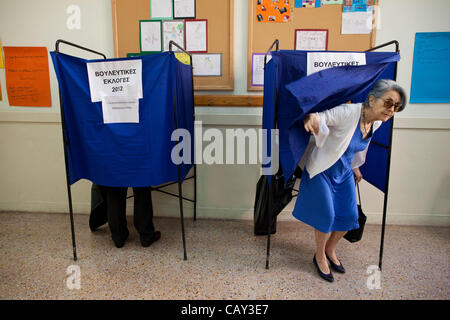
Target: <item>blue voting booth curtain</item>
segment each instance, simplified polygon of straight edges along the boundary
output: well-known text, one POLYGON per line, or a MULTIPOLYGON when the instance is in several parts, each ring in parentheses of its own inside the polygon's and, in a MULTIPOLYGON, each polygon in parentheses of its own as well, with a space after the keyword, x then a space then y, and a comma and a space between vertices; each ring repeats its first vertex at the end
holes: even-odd
MULTIPOLYGON (((379 52, 364 52, 366 57, 366 64, 359 66, 343 66, 326 69, 307 76, 307 51, 280 50, 271 52, 272 58, 266 66, 265 72, 270 74, 265 75, 265 81, 268 80, 275 84, 276 88, 265 83, 264 89, 263 114, 263 129, 273 129, 273 114, 274 102, 276 97, 277 126, 279 130, 279 144, 280 162, 285 178, 290 177, 293 173, 308 145, 310 134, 305 131, 303 125, 303 118, 309 113, 327 110, 349 101, 356 103, 365 101, 369 90, 378 79, 393 79, 395 71, 395 64, 400 58, 399 53, 379 52)), ((388 152, 386 148, 370 145, 368 152, 367 161, 361 169, 365 179, 384 192, 387 173, 388 152)), ((389 143, 390 131, 390 122, 386 122, 375 133, 373 140, 387 147, 389 143)))
MULTIPOLYGON (((164 183, 178 180, 177 166, 171 161, 171 150, 178 142, 170 140, 175 127, 175 100, 177 126, 188 130, 191 135, 191 154, 193 159, 193 110, 192 79, 191 66, 180 63, 173 54, 165 53, 128 58, 101 60, 86 60, 60 53, 50 52, 58 80, 62 102, 68 141, 67 153, 68 161, 69 183, 72 184, 81 179, 87 179, 99 185, 129 187, 155 186, 164 183), (139 123, 117 123, 107 124, 103 123, 102 102, 91 102, 87 66, 88 62, 120 60, 130 60, 133 59, 142 59, 142 80, 143 98, 139 100, 139 123)), ((192 165, 192 160, 189 164, 181 164, 181 180, 185 177, 192 165)))

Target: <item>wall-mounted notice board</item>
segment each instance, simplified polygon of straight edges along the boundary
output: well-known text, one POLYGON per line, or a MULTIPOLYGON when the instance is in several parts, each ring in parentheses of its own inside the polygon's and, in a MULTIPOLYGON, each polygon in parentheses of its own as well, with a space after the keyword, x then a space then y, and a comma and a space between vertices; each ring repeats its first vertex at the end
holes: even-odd
MULTIPOLYGON (((296 29, 324 30, 328 30, 327 51, 365 51, 375 46, 376 27, 373 27, 371 32, 367 34, 341 34, 343 5, 323 5, 317 8, 295 8, 295 0, 289 0, 290 12, 289 20, 286 22, 258 22, 257 7, 259 2, 264 3, 259 0, 248 0, 249 4, 248 13, 248 42, 247 65, 247 90, 252 91, 262 91, 264 86, 258 86, 252 85, 252 62, 254 54, 258 54, 265 53, 277 38, 279 41, 279 50, 295 50, 296 29)), ((378 0, 375 0, 373 16, 373 26, 376 26, 376 19, 378 7, 378 0)), ((288 1, 281 0, 277 3, 283 4, 288 1)))
MULTIPOLYGON (((194 77, 194 90, 234 90, 233 55, 234 5, 234 0, 196 0, 195 5, 195 19, 207 19, 207 54, 221 54, 221 76, 210 76, 194 77)), ((140 53, 140 20, 151 20, 150 4, 150 0, 111 0, 112 6, 114 49, 115 57, 125 57, 130 53, 140 53)))

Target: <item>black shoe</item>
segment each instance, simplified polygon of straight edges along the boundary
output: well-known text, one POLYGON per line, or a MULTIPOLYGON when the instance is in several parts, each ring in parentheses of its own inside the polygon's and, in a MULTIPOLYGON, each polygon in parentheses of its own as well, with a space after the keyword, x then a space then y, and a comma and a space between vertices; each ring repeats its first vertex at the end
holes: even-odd
POLYGON ((140 238, 141 243, 143 247, 148 247, 152 244, 157 241, 161 238, 161 232, 156 230, 151 238, 147 238, 141 235, 140 238))
POLYGON ((331 270, 329 274, 327 274, 323 273, 320 269, 317 263, 315 255, 314 254, 313 262, 316 268, 319 275, 324 279, 329 282, 333 282, 334 280, 334 278, 331 272, 331 270))
POLYGON ((326 253, 326 256, 328 260, 330 263, 331 268, 335 271, 339 273, 344 273, 346 272, 345 269, 340 261, 339 260, 340 265, 335 264, 328 256, 326 253))
POLYGON ((126 234, 127 235, 120 237, 118 237, 113 235, 112 238, 113 241, 117 248, 119 248, 123 247, 125 243, 128 238, 129 234, 128 230, 126 234))

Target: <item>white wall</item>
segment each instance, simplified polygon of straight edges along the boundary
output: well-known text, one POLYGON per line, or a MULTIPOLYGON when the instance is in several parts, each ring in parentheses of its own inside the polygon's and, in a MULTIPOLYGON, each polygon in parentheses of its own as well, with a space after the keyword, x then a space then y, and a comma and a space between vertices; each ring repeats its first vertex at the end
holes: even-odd
MULTIPOLYGON (((52 64, 49 58, 52 99, 52 108, 10 107, 7 99, 4 70, 0 69, 0 80, 3 96, 0 107, 0 210, 56 212, 67 212, 67 198, 60 123, 58 90, 52 64)), ((450 136, 450 110, 448 104, 416 104, 407 106, 406 110, 396 117, 394 135, 388 208, 388 222, 403 224, 421 224, 450 225, 450 150, 448 143, 450 136)), ((52 52, 56 39, 64 39, 104 53, 109 57, 113 57, 112 22, 110 0, 2 0, 0 4, 0 38, 3 46, 45 46, 52 52), (81 10, 81 30, 69 30, 66 26, 67 15, 66 10, 69 5, 78 5, 81 10)), ((398 70, 398 81, 409 93, 415 32, 432 31, 450 31, 450 2, 446 0, 434 0, 431 5, 419 0, 380 0, 381 18, 380 28, 377 32, 377 45, 394 39, 400 41, 401 59, 398 70)), ((198 217, 252 219, 254 192, 259 173, 258 165, 200 165, 198 169, 198 217)), ((261 123, 261 108, 197 107, 197 119, 202 120, 205 127, 228 128, 259 128, 261 123)), ((247 1, 235 0, 234 70, 235 90, 229 93, 238 95, 255 94, 246 91, 247 20, 248 16, 247 1)), ((369 222, 380 223, 384 195, 366 183, 361 188, 365 212, 369 214, 369 222)), ((90 182, 81 180, 72 187, 74 207, 75 212, 89 213, 90 199, 90 182)), ((156 214, 160 216, 178 216, 178 200, 155 194, 154 200, 156 214)), ((292 204, 281 215, 280 219, 291 219, 292 204)), ((193 196, 192 180, 183 187, 188 196, 193 196)), ((80 51, 63 46, 64 52, 84 56, 80 51)), ((192 204, 186 203, 185 216, 192 216, 192 204)), ((209 95, 215 92, 200 92, 209 95)))

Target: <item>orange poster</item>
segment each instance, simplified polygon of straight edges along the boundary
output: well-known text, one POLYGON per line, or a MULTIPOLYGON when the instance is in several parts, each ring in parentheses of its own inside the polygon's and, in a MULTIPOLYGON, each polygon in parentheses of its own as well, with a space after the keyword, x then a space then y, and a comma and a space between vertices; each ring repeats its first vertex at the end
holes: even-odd
POLYGON ((257 1, 256 12, 256 17, 258 22, 288 22, 290 19, 290 0, 252 0, 257 1))
POLYGON ((28 106, 51 107, 51 102, 49 72, 47 51, 46 47, 3 47, 4 52, 5 66, 6 88, 10 106, 28 106))

